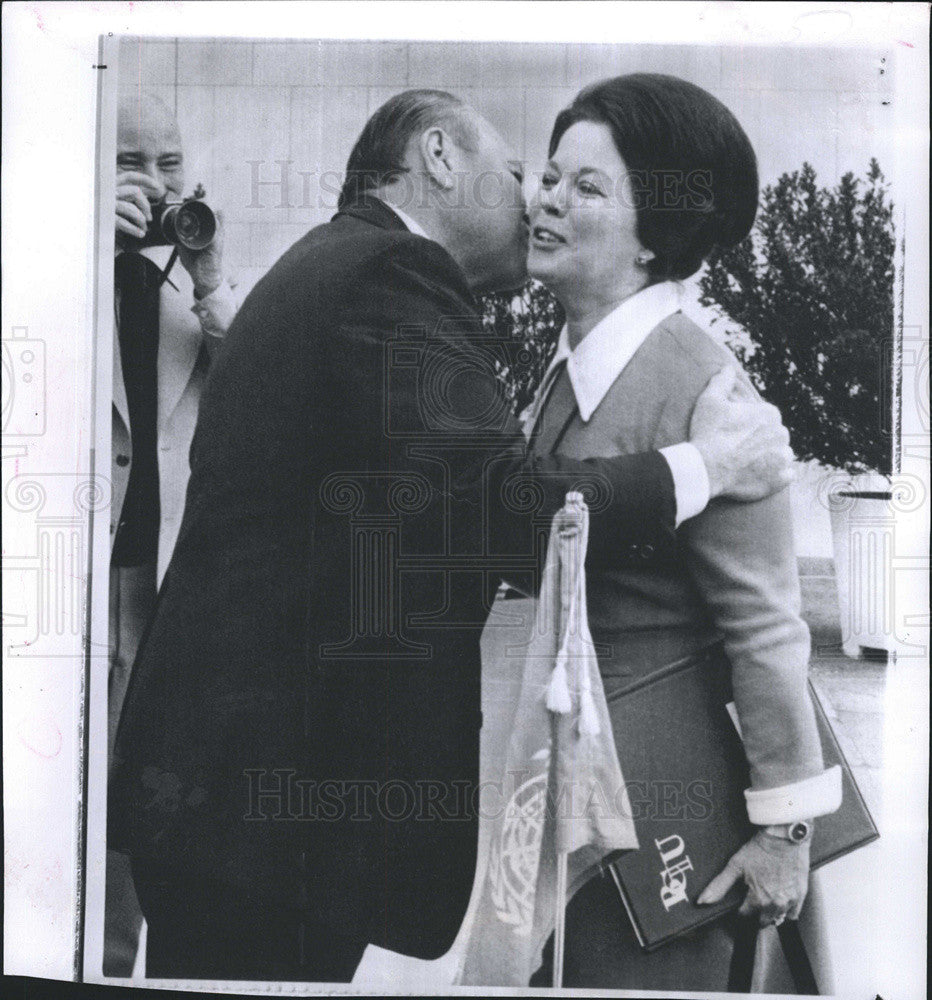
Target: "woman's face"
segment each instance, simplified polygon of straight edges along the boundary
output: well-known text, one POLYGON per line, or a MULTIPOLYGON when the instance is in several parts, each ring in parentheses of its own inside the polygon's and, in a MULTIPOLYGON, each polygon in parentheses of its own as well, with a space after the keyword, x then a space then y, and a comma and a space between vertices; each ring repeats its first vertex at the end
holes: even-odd
POLYGON ((583 121, 573 125, 564 133, 530 204, 531 237, 528 264, 530 275, 548 286, 566 308, 585 308, 618 302, 647 284, 647 273, 633 261, 636 255, 644 249, 638 238, 634 196, 626 168, 606 125, 583 121))

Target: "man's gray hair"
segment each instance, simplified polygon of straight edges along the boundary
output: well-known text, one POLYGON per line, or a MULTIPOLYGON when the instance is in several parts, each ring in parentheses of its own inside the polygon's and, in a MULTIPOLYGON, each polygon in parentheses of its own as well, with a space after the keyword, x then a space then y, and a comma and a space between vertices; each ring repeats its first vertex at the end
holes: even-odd
POLYGON ((470 106, 450 93, 429 89, 416 89, 402 92, 386 101, 368 120, 348 159, 345 178, 338 204, 340 210, 367 193, 377 189, 393 178, 409 171, 403 161, 410 140, 432 126, 440 126, 446 129, 459 147, 472 151, 478 149, 478 133, 477 116, 470 106))

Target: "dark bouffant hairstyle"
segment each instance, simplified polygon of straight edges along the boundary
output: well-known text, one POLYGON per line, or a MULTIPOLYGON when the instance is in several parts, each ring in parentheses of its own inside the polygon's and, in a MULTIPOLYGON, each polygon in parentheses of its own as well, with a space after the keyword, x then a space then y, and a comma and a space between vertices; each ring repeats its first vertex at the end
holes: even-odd
POLYGON ((635 197, 638 234, 643 245, 657 256, 648 266, 652 280, 683 279, 697 272, 714 247, 731 247, 748 235, 756 214, 759 188, 756 156, 746 134, 731 112, 717 99, 698 86, 673 76, 637 73, 613 78, 586 87, 557 117, 550 140, 549 153, 552 157, 564 133, 573 125, 583 121, 604 124, 610 131, 618 152, 624 162, 635 197))
POLYGON ((338 203, 340 209, 397 176, 408 172, 403 160, 410 140, 431 126, 440 125, 447 129, 459 147, 475 151, 478 143, 478 131, 476 117, 469 106, 445 90, 417 89, 402 92, 386 101, 368 120, 348 159, 345 178, 338 203))

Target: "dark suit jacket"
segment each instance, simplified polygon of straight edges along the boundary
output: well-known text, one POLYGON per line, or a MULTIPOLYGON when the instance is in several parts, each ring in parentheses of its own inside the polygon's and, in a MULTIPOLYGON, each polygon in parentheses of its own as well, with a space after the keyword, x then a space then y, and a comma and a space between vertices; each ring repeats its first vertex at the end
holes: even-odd
POLYGON ((675 544, 673 482, 661 455, 581 462, 556 456, 525 462, 524 445, 493 372, 498 346, 482 338, 474 300, 456 263, 438 244, 409 232, 385 204, 370 198, 307 234, 282 257, 247 298, 211 367, 191 452, 191 475, 182 527, 152 626, 136 663, 119 730, 110 802, 111 844, 160 865, 250 886, 295 909, 385 946, 422 957, 437 957, 450 947, 469 900, 475 863, 481 626, 502 573, 528 571, 540 560, 539 542, 568 490, 587 483, 593 510, 590 547, 595 554, 637 540, 660 555, 675 544))

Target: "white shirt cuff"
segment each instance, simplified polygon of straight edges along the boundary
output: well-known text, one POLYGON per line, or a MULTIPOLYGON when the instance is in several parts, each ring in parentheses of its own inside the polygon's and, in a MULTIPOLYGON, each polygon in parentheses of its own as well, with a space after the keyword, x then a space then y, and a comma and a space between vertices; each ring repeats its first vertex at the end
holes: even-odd
POLYGON ((834 812, 840 807, 842 799, 841 765, 836 765, 813 777, 775 788, 759 790, 749 789, 745 791, 748 815, 751 822, 756 825, 786 824, 809 819, 834 812))
POLYGON ((698 449, 687 441, 679 444, 659 449, 668 464, 673 478, 676 502, 676 527, 702 512, 710 501, 710 486, 708 474, 704 461, 698 449))
POLYGON ((213 292, 196 301, 191 308, 199 320, 204 334, 215 337, 223 337, 233 320, 237 311, 237 304, 234 293, 229 281, 224 280, 213 292))

